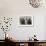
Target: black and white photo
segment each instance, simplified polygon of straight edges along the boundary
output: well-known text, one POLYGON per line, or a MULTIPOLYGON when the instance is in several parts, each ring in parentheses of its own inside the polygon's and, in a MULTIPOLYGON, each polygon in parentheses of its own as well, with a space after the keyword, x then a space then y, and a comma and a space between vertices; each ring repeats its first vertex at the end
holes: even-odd
POLYGON ((33 24, 33 17, 31 16, 20 16, 19 19, 19 24, 25 26, 32 26, 33 24))

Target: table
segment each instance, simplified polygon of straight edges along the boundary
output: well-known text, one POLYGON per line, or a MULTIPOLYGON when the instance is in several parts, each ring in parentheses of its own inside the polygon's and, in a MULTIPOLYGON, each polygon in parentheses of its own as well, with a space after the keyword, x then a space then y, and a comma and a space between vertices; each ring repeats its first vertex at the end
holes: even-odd
POLYGON ((15 46, 20 46, 20 44, 23 44, 23 46, 38 46, 43 44, 44 45, 45 43, 45 46, 46 46, 46 41, 46 40, 43 40, 35 41, 23 40, 7 40, 7 43, 17 45, 15 46))

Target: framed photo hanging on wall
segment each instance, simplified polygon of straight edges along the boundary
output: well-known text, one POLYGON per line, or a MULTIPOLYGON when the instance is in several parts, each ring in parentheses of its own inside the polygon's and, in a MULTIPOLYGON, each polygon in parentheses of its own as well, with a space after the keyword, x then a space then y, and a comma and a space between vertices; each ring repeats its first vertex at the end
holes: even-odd
POLYGON ((32 16, 19 16, 19 25, 22 26, 33 26, 33 23, 34 19, 33 21, 34 17, 32 16))

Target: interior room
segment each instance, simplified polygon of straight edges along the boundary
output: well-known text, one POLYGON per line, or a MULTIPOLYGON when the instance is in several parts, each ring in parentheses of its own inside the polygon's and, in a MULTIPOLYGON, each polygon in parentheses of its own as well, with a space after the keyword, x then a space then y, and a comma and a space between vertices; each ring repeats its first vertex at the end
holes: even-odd
POLYGON ((33 0, 0 0, 0 46, 46 46, 46 4, 45 0, 40 0, 42 1, 38 0, 40 1, 36 0, 35 1, 33 0))

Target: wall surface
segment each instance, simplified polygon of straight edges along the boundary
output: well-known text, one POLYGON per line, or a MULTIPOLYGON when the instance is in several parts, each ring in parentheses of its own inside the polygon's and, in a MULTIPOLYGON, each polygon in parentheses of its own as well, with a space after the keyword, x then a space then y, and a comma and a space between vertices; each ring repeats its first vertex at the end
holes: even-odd
POLYGON ((34 20, 33 24, 34 24, 32 27, 28 26, 29 27, 25 27, 18 25, 19 21, 18 23, 18 16, 13 19, 12 27, 11 31, 10 31, 12 35, 16 37, 17 39, 21 40, 25 40, 29 39, 29 36, 31 38, 35 33, 37 35, 37 39, 42 40, 44 39, 44 16, 34 16, 34 20))
MULTIPOLYGON (((26 26, 22 26, 18 24, 19 22, 18 20, 19 20, 18 16, 11 17, 14 19, 12 20, 12 26, 10 27, 10 31, 7 32, 18 40, 28 40, 30 36, 30 38, 33 37, 34 34, 37 35, 37 39, 42 40, 44 39, 44 16, 33 16, 33 26, 27 26, 27 27, 26 26)), ((3 34, 4 35, 3 31, 0 29, 0 32, 2 32, 2 34, 0 33, 1 35, 3 34)), ((0 36, 1 37, 1 39, 5 37, 0 36)), ((3 18, 3 17, 2 17, 3 18)), ((1 18, 0 19, 1 19, 1 18)), ((3 20, 3 19, 2 19, 3 20)), ((1 27, 0 27, 1 28, 1 27)))
MULTIPOLYGON (((15 36, 17 40, 26 40, 30 38, 28 37, 32 37, 35 33, 36 34, 38 39, 40 40, 44 40, 45 38, 45 33, 46 35, 45 31, 45 27, 44 29, 45 25, 45 21, 46 9, 44 8, 34 8, 29 5, 29 1, 27 0, 0 0, 0 16, 2 16, 2 17, 4 16, 8 17, 6 16, 11 17, 13 17, 13 20, 12 25, 10 31, 7 31, 14 36, 14 38, 15 36), (33 24, 35 24, 31 27, 20 27, 20 25, 18 25, 18 19, 19 21, 18 16, 33 16, 34 18, 33 22, 34 20, 33 24)), ((4 37, 0 36, 0 39, 4 39, 4 37)), ((0 34, 1 36, 3 32, 1 30, 0 33, 1 32, 0 34)))
POLYGON ((46 39, 46 17, 45 15, 45 19, 44 30, 44 39, 46 39))

